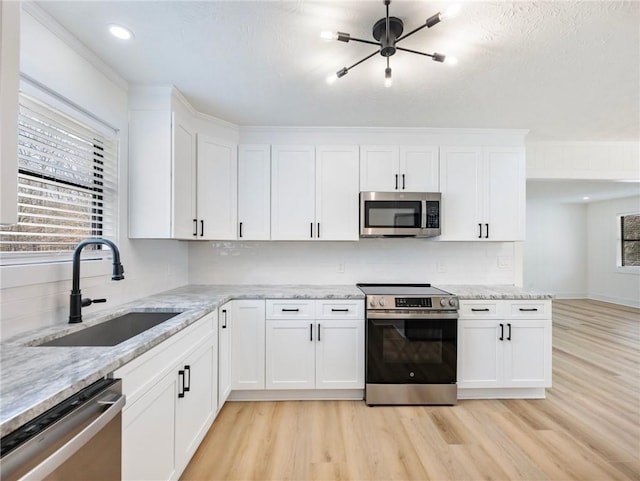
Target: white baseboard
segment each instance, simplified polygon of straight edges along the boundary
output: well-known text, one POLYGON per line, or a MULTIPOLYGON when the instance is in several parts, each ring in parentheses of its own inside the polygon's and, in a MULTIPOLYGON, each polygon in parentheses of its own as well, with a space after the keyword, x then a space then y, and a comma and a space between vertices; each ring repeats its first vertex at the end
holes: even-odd
POLYGON ((545 388, 465 388, 458 388, 458 400, 473 399, 542 399, 546 398, 546 392, 545 388))
POLYGON ((364 389, 335 389, 333 390, 237 390, 231 392, 228 398, 229 401, 275 401, 298 400, 364 400, 364 389))
POLYGON ((632 299, 622 298, 604 295, 596 294, 590 294, 588 297, 589 299, 621 305, 631 307, 640 308, 640 299, 632 299))

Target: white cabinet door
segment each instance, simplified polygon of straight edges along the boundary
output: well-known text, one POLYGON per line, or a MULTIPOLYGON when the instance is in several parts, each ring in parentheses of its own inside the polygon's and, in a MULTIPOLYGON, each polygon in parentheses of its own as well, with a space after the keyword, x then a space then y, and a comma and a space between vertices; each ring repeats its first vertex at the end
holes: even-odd
POLYGON ((231 390, 231 354, 232 320, 230 311, 232 307, 232 301, 219 308, 218 327, 219 325, 218 338, 218 410, 220 410, 226 401, 231 390))
POLYGON ((458 320, 458 388, 488 388, 501 387, 503 383, 503 345, 499 340, 500 334, 497 320, 486 320, 475 319, 471 320, 458 320))
POLYGON ((238 151, 238 238, 242 240, 270 240, 271 173, 271 157, 269 145, 240 145, 238 151))
POLYGON ((8 2, 2 1, 0 5, 0 183, 0 224, 15 224, 17 220, 17 153, 18 100, 20 69, 19 65, 20 49, 20 24, 21 2, 8 2))
POLYGON ((195 130, 187 118, 174 112, 172 116, 173 160, 172 172, 173 182, 173 215, 172 219, 173 229, 172 237, 179 239, 194 239, 194 219, 196 219, 196 135, 195 130))
POLYGON ((401 181, 399 173, 399 153, 398 146, 388 146, 383 145, 379 146, 364 145, 360 147, 360 191, 377 191, 386 192, 398 190, 401 181))
POLYGON ((399 171, 400 175, 399 188, 408 192, 439 192, 439 158, 438 147, 434 146, 400 146, 400 164, 399 171))
POLYGON ((504 365, 504 385, 510 387, 551 387, 551 363, 552 355, 551 320, 505 320, 504 365))
POLYGON ((525 171, 525 157, 524 148, 512 147, 493 147, 484 149, 483 192, 483 206, 484 210, 482 222, 488 231, 484 233, 489 240, 498 241, 516 241, 525 239, 526 208, 525 189, 526 178, 525 171))
POLYGON ((134 481, 145 480, 156 481, 174 479, 176 474, 175 463, 174 443, 175 437, 175 404, 177 400, 178 388, 178 376, 173 372, 163 378, 151 389, 122 413, 122 479, 134 481))
POLYGON ((211 338, 185 358, 180 368, 180 372, 178 390, 184 395, 176 400, 176 415, 175 436, 176 450, 175 455, 178 472, 182 471, 192 457, 206 433, 213 419, 213 397, 216 391, 212 383, 213 379, 212 369, 213 365, 213 356, 217 354, 211 338))
POLYGON ((315 219, 315 151, 313 146, 280 146, 274 145, 272 149, 271 204, 271 240, 309 240, 313 238, 316 232, 315 219))
POLYGON ((313 389, 315 385, 315 356, 314 323, 310 321, 294 320, 266 320, 266 389, 313 389))
POLYGON ((316 229, 315 238, 319 240, 359 240, 359 161, 358 146, 317 146, 316 151, 316 204, 316 229))
POLYGON ((231 341, 232 390, 254 390, 265 389, 265 300, 235 300, 231 312, 233 327, 233 333, 231 341))
POLYGON ((322 320, 317 322, 316 353, 316 389, 336 389, 345 388, 360 389, 364 388, 364 320, 322 320))
POLYGON ((237 159, 236 146, 205 135, 198 135, 197 166, 197 205, 198 239, 221 240, 233 240, 237 238, 237 159))

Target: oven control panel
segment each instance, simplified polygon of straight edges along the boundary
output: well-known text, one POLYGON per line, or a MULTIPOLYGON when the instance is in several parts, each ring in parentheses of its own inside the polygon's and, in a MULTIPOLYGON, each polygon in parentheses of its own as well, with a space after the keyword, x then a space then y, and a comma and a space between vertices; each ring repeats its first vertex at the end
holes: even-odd
POLYGON ((432 308, 432 298, 426 297, 415 298, 409 297, 395 297, 395 308, 432 308))
POLYGON ((368 295, 366 305, 369 310, 391 310, 395 309, 418 310, 458 310, 458 300, 456 296, 407 297, 399 296, 378 296, 368 295))

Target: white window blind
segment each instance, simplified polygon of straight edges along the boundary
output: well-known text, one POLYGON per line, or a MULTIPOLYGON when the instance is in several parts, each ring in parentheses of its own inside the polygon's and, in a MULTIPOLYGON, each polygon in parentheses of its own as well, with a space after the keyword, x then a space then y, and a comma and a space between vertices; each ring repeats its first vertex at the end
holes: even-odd
POLYGON ((116 224, 117 166, 117 138, 111 137, 21 93, 19 111, 18 140, 18 224, 0 228, 0 251, 5 265, 7 259, 60 255, 68 257, 78 242, 88 237, 115 237, 116 224))

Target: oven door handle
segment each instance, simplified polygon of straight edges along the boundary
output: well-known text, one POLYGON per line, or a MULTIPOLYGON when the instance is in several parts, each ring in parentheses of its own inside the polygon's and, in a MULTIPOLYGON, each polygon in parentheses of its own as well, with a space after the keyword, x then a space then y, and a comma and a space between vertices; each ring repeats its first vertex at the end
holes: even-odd
POLYGON ((109 407, 79 433, 26 474, 22 479, 44 479, 65 462, 84 445, 91 439, 120 413, 125 403, 125 394, 112 396, 95 401, 97 405, 108 405, 109 407))
POLYGON ((423 320, 427 321, 432 320, 458 320, 458 315, 457 311, 437 312, 422 313, 393 311, 393 312, 385 311, 387 312, 367 312, 367 318, 370 319, 393 320, 401 320, 405 319, 414 320, 423 320))

